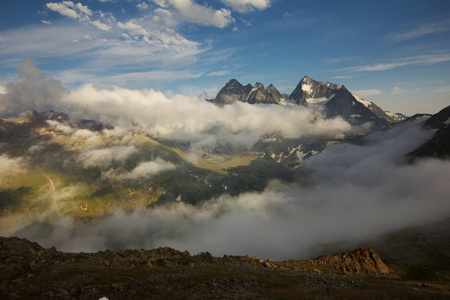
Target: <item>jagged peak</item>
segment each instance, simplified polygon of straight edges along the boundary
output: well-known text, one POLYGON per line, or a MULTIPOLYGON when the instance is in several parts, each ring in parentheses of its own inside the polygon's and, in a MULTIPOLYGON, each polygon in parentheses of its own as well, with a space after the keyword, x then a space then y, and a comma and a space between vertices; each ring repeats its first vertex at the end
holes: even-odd
POLYGON ((252 92, 260 89, 265 89, 264 85, 262 83, 258 82, 252 87, 252 92))
POLYGON ((234 79, 229 80, 229 82, 224 86, 232 86, 238 84, 238 85, 242 85, 239 81, 233 78, 234 79))
POLYGON ((312 79, 306 75, 301 79, 300 83, 301 82, 310 82, 312 79))

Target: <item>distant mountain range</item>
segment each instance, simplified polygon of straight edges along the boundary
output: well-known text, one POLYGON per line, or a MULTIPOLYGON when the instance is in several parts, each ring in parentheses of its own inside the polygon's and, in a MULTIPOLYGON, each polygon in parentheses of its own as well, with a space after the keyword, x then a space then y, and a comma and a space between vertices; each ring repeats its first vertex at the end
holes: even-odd
POLYGON ((208 101, 221 105, 231 104, 238 101, 255 104, 304 105, 302 106, 321 105, 324 107, 326 116, 329 118, 340 116, 352 125, 361 125, 368 122, 372 124, 373 128, 381 129, 386 127, 393 123, 403 120, 407 117, 398 113, 392 113, 385 111, 372 102, 363 99, 353 94, 344 86, 332 83, 316 81, 306 76, 304 76, 290 95, 281 94, 276 87, 271 84, 266 88, 259 82, 252 86, 248 84, 244 86, 237 79, 232 79, 222 88, 214 99, 208 101))

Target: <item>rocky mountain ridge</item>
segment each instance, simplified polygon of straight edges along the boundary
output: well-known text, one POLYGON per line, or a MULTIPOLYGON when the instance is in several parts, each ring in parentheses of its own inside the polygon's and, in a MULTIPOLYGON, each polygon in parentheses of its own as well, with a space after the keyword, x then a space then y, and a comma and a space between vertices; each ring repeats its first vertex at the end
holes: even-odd
POLYGON ((209 252, 192 255, 186 251, 182 252, 166 247, 149 250, 102 251, 94 253, 62 253, 53 248, 46 249, 25 239, 0 237, 0 275, 2 279, 0 286, 0 296, 4 299, 20 299, 27 298, 42 299, 57 298, 66 299, 85 298, 98 299, 105 296, 111 299, 128 299, 138 297, 185 297, 191 299, 202 299, 220 295, 220 299, 256 299, 265 294, 278 291, 278 286, 270 284, 276 277, 289 281, 295 280, 307 290, 322 289, 323 285, 350 288, 359 285, 368 276, 389 276, 390 270, 381 260, 378 254, 373 249, 361 249, 310 260, 293 260, 277 262, 270 259, 262 260, 255 256, 230 256, 226 255, 222 258, 214 257, 209 252))
POLYGON ((249 83, 245 86, 239 83, 236 79, 232 79, 222 88, 214 99, 208 101, 221 105, 231 104, 238 101, 254 104, 287 104, 308 106, 313 105, 323 105, 325 109, 326 117, 331 118, 339 116, 353 125, 361 125, 365 123, 372 123, 374 128, 379 129, 385 128, 391 124, 402 120, 406 117, 401 114, 388 113, 383 110, 372 102, 363 99, 351 93, 343 86, 333 83, 316 81, 306 76, 304 76, 297 85, 294 91, 286 98, 271 84, 265 89, 263 84, 258 82, 252 87, 249 83))
POLYGON ((265 88, 263 84, 258 82, 253 86, 248 83, 245 87, 235 79, 231 79, 220 91, 216 97, 212 102, 222 105, 229 104, 239 101, 248 103, 253 104, 278 104, 282 97, 279 91, 271 84, 266 88, 265 88))

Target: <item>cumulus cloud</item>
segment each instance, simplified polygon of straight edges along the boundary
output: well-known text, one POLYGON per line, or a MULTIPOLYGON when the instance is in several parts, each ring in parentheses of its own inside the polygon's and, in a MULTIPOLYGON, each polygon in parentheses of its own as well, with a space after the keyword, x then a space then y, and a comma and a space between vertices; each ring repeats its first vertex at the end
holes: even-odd
POLYGON ((0 94, 0 115, 4 117, 7 116, 16 116, 21 113, 31 110, 43 111, 52 109, 58 103, 62 96, 69 92, 62 86, 61 82, 50 77, 48 77, 35 67, 34 62, 31 58, 25 58, 22 62, 18 78, 6 84, 6 94, 0 94))
POLYGON ((249 254, 265 258, 283 259, 306 258, 316 253, 311 250, 321 245, 371 238, 384 233, 445 218, 450 214, 450 204, 448 200, 450 188, 446 181, 450 175, 450 161, 424 160, 412 165, 405 163, 404 155, 432 136, 433 132, 425 131, 418 126, 407 126, 381 133, 368 140, 370 146, 334 145, 306 162, 311 178, 309 186, 274 182, 261 193, 246 193, 237 197, 223 196, 210 200, 199 206, 192 206, 179 202, 151 209, 139 209, 129 212, 119 210, 109 217, 95 220, 82 226, 73 224, 69 219, 60 220, 55 228, 45 230, 38 226, 21 231, 20 235, 37 241, 48 247, 55 245, 58 249, 68 251, 95 251, 108 248, 151 248, 167 246, 182 250, 186 249, 193 253, 208 251, 217 256, 228 254, 242 255, 249 254))
MULTIPOLYGON (((214 26, 219 28, 223 28, 227 26, 235 21, 231 16, 231 12, 224 8, 217 10, 207 6, 200 5, 191 0, 168 0, 166 1, 153 1, 157 4, 164 8, 168 8, 170 4, 174 9, 173 16, 182 21, 193 23, 206 26, 214 26)), ((168 10, 162 10, 166 13, 172 14, 168 10)))
POLYGON ((92 10, 91 10, 86 6, 79 3, 76 4, 71 1, 63 1, 60 3, 55 3, 51 2, 46 4, 46 7, 51 10, 73 19, 77 19, 83 21, 90 21, 90 16, 94 15, 92 10))
POLYGON ((268 8, 270 5, 271 0, 221 0, 227 5, 228 5, 233 8, 233 9, 242 13, 246 13, 247 12, 252 11, 255 9, 262 10, 268 8))

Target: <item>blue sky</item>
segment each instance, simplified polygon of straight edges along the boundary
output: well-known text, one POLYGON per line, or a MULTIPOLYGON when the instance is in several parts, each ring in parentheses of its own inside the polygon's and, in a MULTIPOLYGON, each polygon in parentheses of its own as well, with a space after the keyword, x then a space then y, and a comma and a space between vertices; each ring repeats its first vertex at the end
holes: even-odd
POLYGON ((25 57, 31 57, 41 71, 61 81, 70 90, 91 82, 102 89, 115 85, 130 89, 154 88, 168 94, 181 94, 212 98, 229 79, 235 78, 243 84, 261 82, 266 86, 272 83, 282 92, 291 93, 304 74, 319 81, 327 81, 345 85, 348 89, 390 111, 411 114, 418 112, 434 113, 450 104, 450 1, 391 0, 387 1, 285 0, 130 0, 126 1, 102 0, 77 1, 1 0, 0 5, 0 86, 17 77, 17 67, 25 57))

